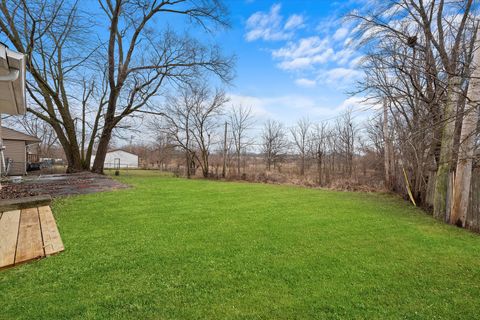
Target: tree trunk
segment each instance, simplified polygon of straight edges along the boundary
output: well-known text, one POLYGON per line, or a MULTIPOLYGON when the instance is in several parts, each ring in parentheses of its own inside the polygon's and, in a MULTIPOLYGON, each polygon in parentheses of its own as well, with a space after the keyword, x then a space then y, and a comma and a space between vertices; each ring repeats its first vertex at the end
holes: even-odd
POLYGON ((447 99, 445 106, 443 117, 443 126, 441 142, 440 157, 435 182, 434 205, 434 217, 441 220, 448 221, 450 210, 447 206, 447 196, 448 192, 449 178, 452 166, 453 147, 455 126, 455 116, 456 112, 455 108, 457 104, 457 95, 456 90, 458 90, 460 80, 458 76, 454 75, 449 78, 447 86, 447 99))
POLYGON ((66 154, 69 153, 69 155, 66 155, 67 159, 67 166, 66 173, 73 173, 83 171, 85 170, 84 166, 78 153, 74 152, 72 152, 66 151, 70 149, 70 148, 63 146, 64 149, 66 154))
POLYGON ((110 141, 112 133, 112 128, 108 127, 105 127, 100 138, 100 140, 97 149, 93 166, 91 171, 95 173, 102 174, 104 169, 104 164, 110 141))
POLYGON ((186 173, 187 179, 190 179, 191 177, 191 167, 190 152, 187 150, 185 154, 186 154, 186 173))
POLYGON ((463 118, 460 139, 460 146, 456 169, 456 173, 453 192, 453 199, 450 219, 450 223, 455 224, 461 227, 465 227, 471 185, 472 171, 472 166, 474 154, 474 135, 477 125, 479 117, 477 104, 480 99, 480 54, 477 49, 474 56, 474 60, 476 67, 472 75, 468 89, 469 102, 465 107, 465 112, 463 118))
POLYGON ((326 157, 325 160, 324 168, 325 176, 325 183, 328 184, 330 183, 330 173, 331 167, 328 162, 328 157, 326 157))
POLYGON ((303 176, 304 176, 305 170, 305 157, 304 153, 302 153, 301 158, 301 166, 300 175, 303 176))
POLYGON ((241 157, 240 148, 237 152, 237 176, 240 176, 241 170, 241 157))
POLYGON ((76 146, 68 141, 67 137, 64 134, 62 130, 58 124, 52 126, 65 153, 66 158, 67 162, 67 168, 66 172, 69 173, 79 172, 84 170, 81 159, 79 150, 78 145, 76 146))
POLYGON ((224 136, 223 155, 223 161, 222 174, 222 178, 225 178, 226 176, 226 166, 227 148, 227 122, 225 122, 224 132, 224 136))
POLYGON ((317 161, 317 166, 318 182, 319 186, 322 186, 322 152, 320 151, 318 152, 317 161))
MULTIPOLYGON (((97 149, 94 162, 91 171, 99 174, 103 174, 104 167, 104 163, 108 149, 112 134, 113 128, 118 124, 119 120, 115 118, 115 111, 119 93, 119 90, 116 86, 115 88, 113 82, 113 78, 110 74, 110 86, 111 90, 109 96, 107 110, 105 116, 104 125, 97 149)), ((113 62, 109 61, 109 69, 112 69, 113 62)), ((110 52, 109 60, 113 59, 110 52)))
POLYGON ((336 152, 334 147, 334 149, 332 155, 331 173, 332 179, 335 179, 335 152, 336 152))
POLYGON ((384 110, 383 119, 383 125, 384 147, 384 154, 385 184, 385 188, 390 191, 394 190, 393 189, 394 183, 393 179, 394 179, 393 165, 394 166, 392 157, 393 155, 393 149, 390 138, 389 134, 388 121, 388 108, 387 101, 385 101, 383 106, 384 110))
POLYGON ((202 151, 202 160, 203 164, 202 169, 202 173, 204 178, 208 178, 209 176, 209 156, 207 151, 202 151))

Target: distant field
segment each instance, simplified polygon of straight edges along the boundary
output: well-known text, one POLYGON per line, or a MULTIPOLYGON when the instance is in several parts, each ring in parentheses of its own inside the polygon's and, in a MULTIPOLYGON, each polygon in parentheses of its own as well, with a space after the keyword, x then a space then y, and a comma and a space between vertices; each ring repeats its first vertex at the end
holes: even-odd
POLYGON ((130 171, 117 178, 133 187, 126 190, 74 197, 56 201, 53 208, 66 249, 63 254, 0 272, 0 319, 401 319, 478 319, 480 307, 480 236, 438 222, 401 200, 386 195, 325 191, 284 186, 179 179, 158 174, 154 171, 130 171))

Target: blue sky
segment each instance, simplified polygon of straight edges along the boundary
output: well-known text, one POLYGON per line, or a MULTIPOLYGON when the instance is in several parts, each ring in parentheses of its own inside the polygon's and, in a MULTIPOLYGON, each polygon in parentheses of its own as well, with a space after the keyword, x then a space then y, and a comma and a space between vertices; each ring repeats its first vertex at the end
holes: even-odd
POLYGON ((361 98, 348 96, 346 92, 354 90, 355 82, 361 75, 357 65, 361 55, 349 45, 353 26, 343 21, 343 15, 356 7, 354 1, 342 1, 338 2, 322 0, 300 1, 286 0, 282 1, 234 0, 227 2, 231 15, 232 28, 215 36, 217 42, 221 44, 227 53, 233 53, 237 56, 236 75, 233 86, 227 89, 231 97, 231 104, 243 104, 252 107, 259 120, 270 118, 291 124, 301 117, 307 117, 313 120, 327 119, 337 115, 348 106, 359 108, 361 98))
MULTIPOLYGON (((184 17, 165 15, 155 21, 157 28, 171 27, 180 33, 185 32, 208 43, 218 43, 226 55, 236 55, 235 78, 231 86, 225 88, 230 98, 227 109, 240 104, 252 108, 255 118, 255 127, 251 129, 253 135, 259 134, 265 120, 272 119, 280 121, 288 127, 292 125, 298 120, 306 117, 313 121, 333 119, 350 106, 359 112, 355 113, 357 121, 367 118, 369 114, 360 111, 369 107, 361 105, 362 98, 348 95, 355 87, 355 81, 362 77, 357 64, 362 55, 350 43, 354 26, 343 19, 345 14, 364 5, 365 0, 330 1, 326 0, 224 0, 230 14, 231 28, 212 33, 206 33, 196 24, 188 23, 184 17)), ((95 0, 89 0, 83 3, 88 11, 99 15, 98 26, 101 36, 108 25, 95 0)), ((141 131, 135 134, 141 141, 141 131)), ((130 137, 131 131, 126 136, 130 137)))

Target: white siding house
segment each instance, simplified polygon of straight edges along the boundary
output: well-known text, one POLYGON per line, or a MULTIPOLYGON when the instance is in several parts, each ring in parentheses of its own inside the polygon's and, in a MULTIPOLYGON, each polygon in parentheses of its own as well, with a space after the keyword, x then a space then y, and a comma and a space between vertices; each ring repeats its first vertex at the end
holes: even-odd
MULTIPOLYGON (((111 150, 111 151, 107 152, 104 164, 104 168, 139 168, 139 156, 121 149, 111 150)), ((91 165, 93 165, 94 160, 96 156, 92 156, 91 165)))
MULTIPOLYGON (((6 127, 0 127, 0 130, 4 149, 3 154, 3 160, 6 160, 2 167, 7 168, 7 175, 22 175, 26 174, 28 164, 32 162, 38 162, 38 155, 34 147, 36 145, 41 142, 38 138, 6 127)), ((0 166, 2 161, 0 156, 0 166)))

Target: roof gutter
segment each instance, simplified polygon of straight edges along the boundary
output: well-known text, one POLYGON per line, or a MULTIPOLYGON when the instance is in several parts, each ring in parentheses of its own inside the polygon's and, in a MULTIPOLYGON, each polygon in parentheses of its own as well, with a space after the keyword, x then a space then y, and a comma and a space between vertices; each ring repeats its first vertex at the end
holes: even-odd
POLYGON ((0 82, 12 82, 17 80, 20 74, 20 71, 16 69, 11 69, 9 74, 5 75, 0 75, 0 82))

